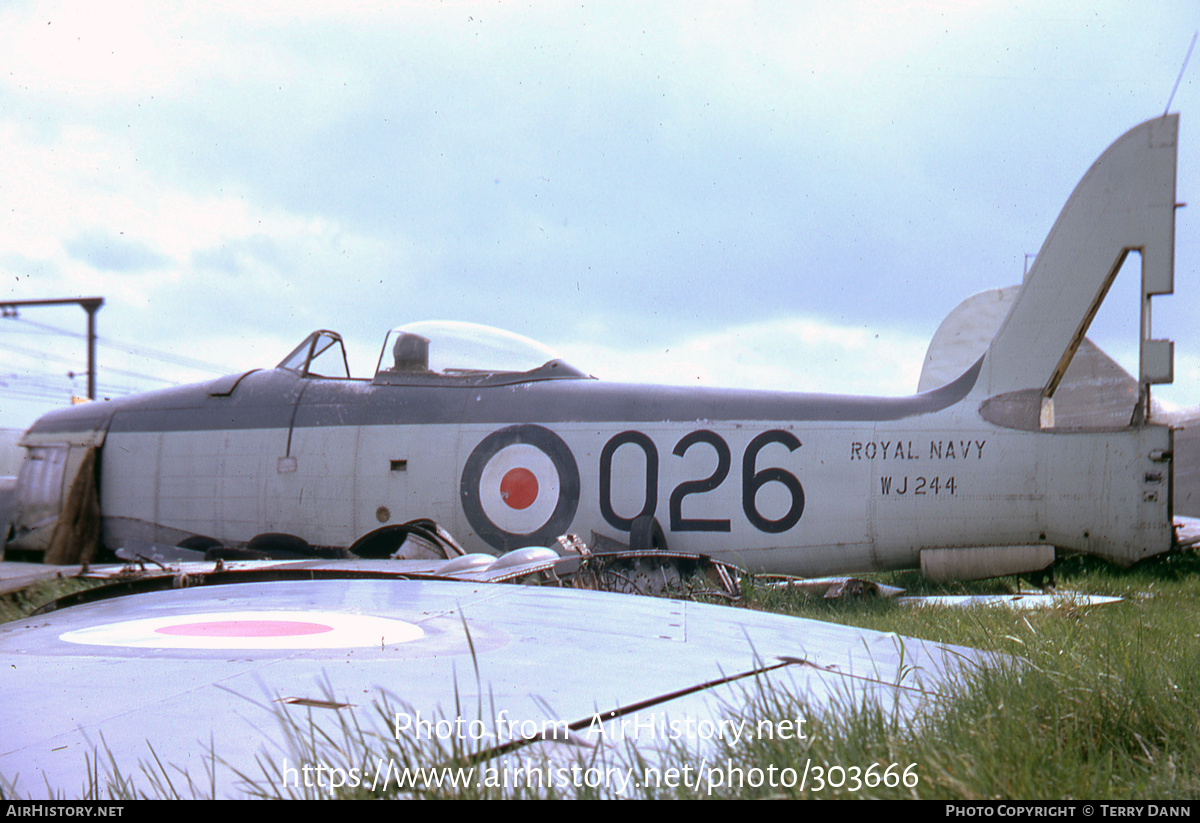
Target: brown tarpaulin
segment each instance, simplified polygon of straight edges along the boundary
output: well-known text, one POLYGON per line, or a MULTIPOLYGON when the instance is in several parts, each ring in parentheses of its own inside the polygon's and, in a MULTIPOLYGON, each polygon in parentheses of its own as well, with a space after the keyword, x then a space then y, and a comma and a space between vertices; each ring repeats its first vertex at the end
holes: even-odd
POLYGON ((100 537, 100 510, 96 474, 96 447, 90 447, 83 458, 53 530, 44 557, 44 563, 63 564, 87 563, 91 561, 98 549, 100 537))

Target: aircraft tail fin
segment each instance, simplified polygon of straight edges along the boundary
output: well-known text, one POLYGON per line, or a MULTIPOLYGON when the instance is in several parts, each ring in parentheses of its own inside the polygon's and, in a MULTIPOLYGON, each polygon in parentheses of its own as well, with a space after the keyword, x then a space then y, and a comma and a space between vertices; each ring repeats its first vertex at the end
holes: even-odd
POLYGON ((1131 250, 1141 254, 1143 309, 1143 362, 1148 348, 1148 313, 1148 296, 1173 292, 1174 224, 1178 115, 1167 115, 1142 123, 1119 138, 1096 160, 1072 193, 1041 248, 1032 267, 988 346, 972 396, 1004 402, 1003 396, 1023 407, 1031 400, 1051 398, 1059 386, 1118 270, 1131 250))

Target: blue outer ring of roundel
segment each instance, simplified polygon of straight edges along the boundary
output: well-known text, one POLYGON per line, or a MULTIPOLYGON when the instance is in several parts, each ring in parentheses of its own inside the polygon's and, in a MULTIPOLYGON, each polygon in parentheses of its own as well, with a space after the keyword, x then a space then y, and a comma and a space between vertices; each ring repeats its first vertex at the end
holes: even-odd
POLYGON ((577 511, 580 493, 580 479, 577 464, 568 446, 557 434, 543 427, 530 424, 508 426, 489 435, 477 445, 465 462, 460 487, 462 507, 468 521, 478 536, 502 553, 533 545, 547 546, 568 529, 577 511), (560 492, 556 507, 546 523, 532 534, 514 534, 502 530, 488 518, 482 507, 479 497, 479 486, 484 467, 499 451, 515 444, 528 444, 542 451, 552 462, 558 474, 560 492))

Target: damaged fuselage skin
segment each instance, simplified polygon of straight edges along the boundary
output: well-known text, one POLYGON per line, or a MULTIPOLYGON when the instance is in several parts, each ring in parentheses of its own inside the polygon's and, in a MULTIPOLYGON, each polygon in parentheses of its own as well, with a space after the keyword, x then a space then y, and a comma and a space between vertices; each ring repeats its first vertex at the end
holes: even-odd
POLYGON ((510 368, 456 362, 431 368, 456 332, 482 339, 486 333, 460 324, 420 324, 392 331, 374 379, 320 376, 316 357, 342 351, 338 336, 318 331, 278 367, 109 402, 67 408, 42 417, 21 440, 28 451, 15 495, 13 545, 32 545, 57 519, 87 453, 93 449, 101 542, 111 549, 135 544, 242 545, 261 534, 283 533, 321 547, 349 547, 390 526, 417 517, 434 518, 470 551, 500 552, 553 542, 560 533, 598 534, 628 544, 653 542, 659 524, 671 549, 712 555, 760 571, 820 574, 961 565, 964 576, 1043 569, 1059 550, 1092 553, 1126 565, 1172 546, 1171 429, 1146 420, 1149 384, 1170 380, 1170 344, 1142 331, 1142 391, 1130 425, 1101 431, 1054 427, 1053 394, 1128 251, 1142 255, 1142 302, 1173 290, 1176 115, 1145 122, 1116 141, 1089 170, 1059 217, 1010 312, 981 360, 938 389, 902 399, 606 384, 548 357, 510 368))

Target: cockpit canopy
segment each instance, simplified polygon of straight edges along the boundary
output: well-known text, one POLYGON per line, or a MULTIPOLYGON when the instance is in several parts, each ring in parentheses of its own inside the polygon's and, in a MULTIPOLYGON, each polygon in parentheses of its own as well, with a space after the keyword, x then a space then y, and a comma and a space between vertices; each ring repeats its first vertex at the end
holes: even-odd
MULTIPOLYGON (((457 384, 488 385, 551 379, 588 377, 583 373, 559 359, 551 349, 524 336, 491 327, 457 321, 424 321, 396 327, 387 334, 373 383, 388 385, 426 384, 457 384)), ((312 333, 276 367, 293 371, 304 377, 323 379, 350 379, 350 372, 341 336, 327 329, 312 333)))
POLYGON ((375 382, 390 384, 426 381, 431 378, 454 378, 483 383, 512 382, 514 377, 529 380, 587 376, 557 358, 551 349, 533 340, 511 332, 471 323, 452 321, 425 321, 393 328, 387 336, 376 371, 375 382))
POLYGON ((327 330, 318 330, 311 334, 275 367, 297 372, 301 377, 333 379, 350 379, 350 372, 342 338, 338 333, 327 330))

